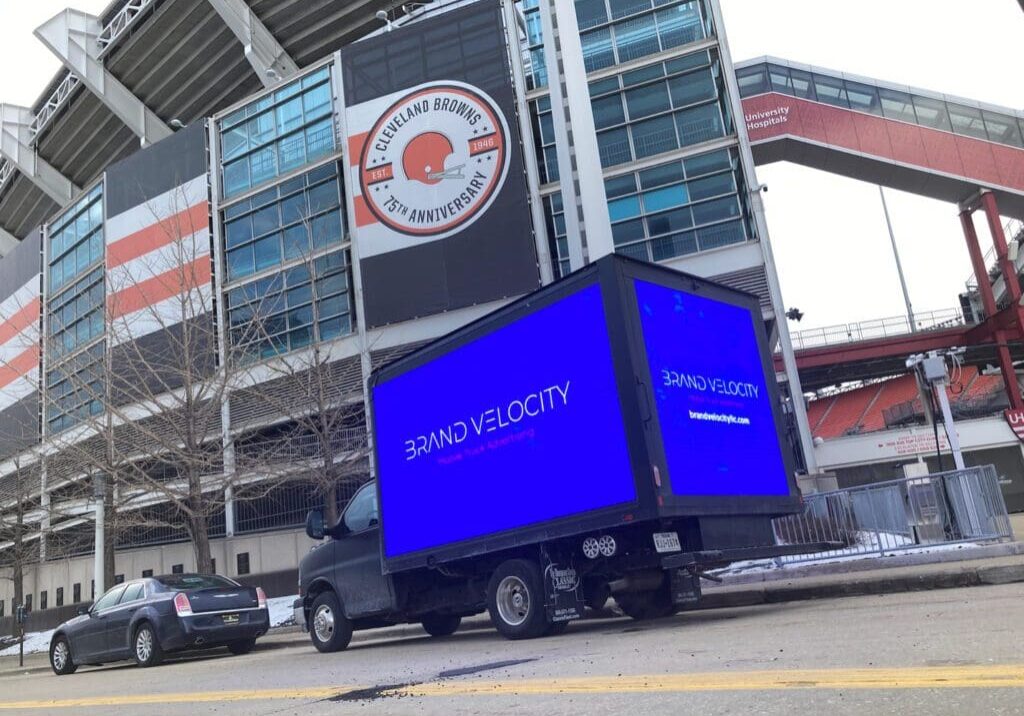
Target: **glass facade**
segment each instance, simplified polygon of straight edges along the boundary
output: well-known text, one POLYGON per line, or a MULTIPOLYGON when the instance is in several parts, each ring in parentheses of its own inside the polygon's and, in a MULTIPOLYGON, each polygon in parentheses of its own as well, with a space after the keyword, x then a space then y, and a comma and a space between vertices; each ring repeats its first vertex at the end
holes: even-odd
POLYGON ((728 149, 693 156, 647 169, 610 178, 605 181, 614 242, 618 253, 648 261, 660 261, 743 242, 754 237, 749 215, 737 149, 728 149))
POLYGON ((583 51, 584 64, 588 73, 686 45, 713 35, 713 29, 703 3, 698 1, 674 2, 663 0, 576 0, 575 6, 583 51))
POLYGON ((539 9, 539 0, 522 0, 518 5, 525 22, 526 34, 525 45, 522 49, 524 72, 526 80, 526 89, 531 90, 548 86, 548 76, 543 44, 543 34, 541 17, 539 9))
POLYGON ((227 314, 236 360, 242 363, 250 363, 306 347, 317 341, 326 341, 351 333, 353 328, 350 282, 350 259, 348 250, 337 250, 227 291, 227 314))
POLYGON ((311 253, 342 243, 345 232, 337 164, 333 162, 286 181, 229 207, 223 212, 227 280, 231 281, 246 278, 296 259, 308 257, 311 253))
POLYGON ((590 91, 601 162, 607 168, 720 138, 734 133, 733 122, 716 52, 702 51, 590 83, 590 91))
POLYGON ((352 333, 353 327, 351 272, 343 187, 338 162, 333 160, 281 181, 279 175, 304 168, 335 151, 333 109, 329 67, 325 67, 257 100, 221 121, 222 165, 226 197, 260 184, 262 190, 226 205, 221 211, 225 284, 224 299, 231 348, 230 363, 248 364, 352 333), (257 155, 268 157, 273 170, 258 175, 253 173, 257 155), (270 134, 252 140, 254 130, 265 126, 270 134), (229 182, 237 170, 238 183, 229 182))
POLYGON ((103 186, 98 184, 49 225, 46 255, 49 281, 47 297, 47 331, 45 345, 47 358, 46 387, 46 425, 50 435, 62 431, 102 411, 104 388, 103 376, 105 313, 103 206, 103 186))
POLYGON ((530 103, 531 116, 535 141, 537 166, 540 183, 544 184, 559 181, 559 173, 555 134, 553 122, 551 101, 549 96, 543 96, 530 103))
POLYGON ((335 148, 335 134, 332 116, 333 102, 330 68, 324 67, 232 113, 219 122, 221 157, 221 173, 224 198, 230 198, 266 183, 279 176, 331 154, 335 148))
POLYGON ((1024 119, 1005 114, 920 95, 769 63, 737 69, 741 97, 774 92, 841 107, 914 124, 1024 149, 1024 119))
POLYGON ((563 199, 561 193, 556 193, 543 198, 553 271, 555 278, 563 277, 571 271, 569 256, 566 223, 564 213, 563 199))

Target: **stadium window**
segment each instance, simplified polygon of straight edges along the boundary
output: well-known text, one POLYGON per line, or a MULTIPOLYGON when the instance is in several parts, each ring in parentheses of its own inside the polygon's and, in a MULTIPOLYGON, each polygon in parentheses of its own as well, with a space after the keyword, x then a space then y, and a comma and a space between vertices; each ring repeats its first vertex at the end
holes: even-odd
POLYGON ((114 583, 115 585, 124 583, 125 579, 125 578, 124 574, 117 574, 114 579, 114 583))
POLYGON ((836 106, 847 108, 849 107, 845 89, 843 84, 843 80, 818 74, 813 74, 813 80, 818 101, 836 106))
POLYGON ((91 579, 90 586, 90 598, 91 600, 95 600, 95 581, 91 579))
POLYGON ((741 97, 747 97, 768 92, 770 86, 768 82, 766 65, 757 65, 755 66, 738 69, 736 73, 741 97))
POLYGON ((252 102, 220 120, 219 127, 224 199, 235 196, 274 178, 334 152, 334 123, 331 115, 332 97, 329 68, 324 67, 252 102))
POLYGON ((792 94, 792 81, 789 74, 789 68, 776 65, 768 65, 768 70, 772 91, 785 94, 792 94))
POLYGON ((624 95, 631 120, 640 119, 666 111, 672 108, 668 87, 665 82, 658 82, 626 91, 624 95))
POLYGON ((211 561, 211 571, 212 575, 217 573, 216 558, 212 558, 211 561))
POLYGON ((983 110, 985 124, 990 141, 1018 147, 1024 147, 1020 127, 1013 117, 989 111, 983 110))
POLYGON ((960 105, 952 103, 947 103, 952 129, 957 134, 984 140, 989 140, 982 114, 980 109, 960 105))
POLYGON ((171 570, 172 574, 182 574, 184 571, 182 563, 173 565, 171 570))
POLYGON ((74 583, 72 589, 73 595, 73 603, 79 603, 82 601, 81 596, 81 583, 74 583))
POLYGON ((889 119, 913 123, 917 123, 917 118, 915 113, 912 99, 909 94, 902 92, 885 88, 878 88, 883 116, 889 119))
POLYGON ((913 95, 913 102, 918 122, 923 126, 946 131, 951 131, 951 125, 944 101, 913 95))
POLYGON ((877 88, 871 86, 847 80, 845 83, 847 98, 851 109, 878 115, 882 115, 877 88))
POLYGON ((149 578, 153 577, 153 570, 151 569, 145 569, 144 571, 143 569, 141 574, 142 578, 149 578))
POLYGON ((64 604, 64 588, 59 586, 56 590, 56 596, 55 607, 62 607, 64 604))
POLYGON ((40 610, 46 610, 48 607, 48 594, 47 590, 42 590, 40 593, 40 610))
POLYGON ((3 618, 5 615, 5 601, 2 599, 0 599, 0 618, 3 618))
POLYGON ((248 552, 243 552, 236 555, 236 575, 248 575, 250 572, 250 557, 248 552))
POLYGON ((33 594, 26 594, 24 597, 24 606, 27 611, 31 613, 33 604, 33 594))

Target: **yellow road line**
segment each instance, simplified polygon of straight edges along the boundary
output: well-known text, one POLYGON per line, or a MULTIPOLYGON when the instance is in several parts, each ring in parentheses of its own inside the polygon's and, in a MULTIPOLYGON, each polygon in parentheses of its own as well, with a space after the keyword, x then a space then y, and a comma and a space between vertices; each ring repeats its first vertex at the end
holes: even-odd
MULTIPOLYGON (((383 692, 383 696, 429 697, 637 693, 806 689, 924 689, 947 688, 1024 688, 1024 664, 975 666, 886 668, 854 668, 665 674, 486 681, 468 681, 452 680, 397 687, 383 692)), ((84 697, 69 699, 0 702, 0 710, 25 709, 51 709, 134 705, 299 699, 312 700, 334 697, 366 687, 343 686, 301 687, 278 689, 84 697)))

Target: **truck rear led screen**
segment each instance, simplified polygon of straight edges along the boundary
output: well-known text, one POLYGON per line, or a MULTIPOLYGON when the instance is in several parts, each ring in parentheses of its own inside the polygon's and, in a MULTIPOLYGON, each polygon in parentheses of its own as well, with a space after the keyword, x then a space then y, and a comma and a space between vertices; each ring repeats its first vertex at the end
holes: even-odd
POLYGON ((374 387, 373 401, 385 558, 391 558, 594 510, 632 503, 636 498, 600 287, 594 284, 374 387))
POLYGON ((635 287, 672 493, 681 496, 741 495, 788 495, 789 487, 757 337, 755 319, 749 309, 635 279, 635 287))

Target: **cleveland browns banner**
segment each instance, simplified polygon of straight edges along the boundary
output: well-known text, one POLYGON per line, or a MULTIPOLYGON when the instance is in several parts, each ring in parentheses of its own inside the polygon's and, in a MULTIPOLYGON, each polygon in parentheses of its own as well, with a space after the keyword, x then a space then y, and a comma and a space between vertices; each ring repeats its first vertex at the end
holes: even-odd
POLYGON ((481 2, 350 46, 341 52, 348 138, 349 189, 353 198, 353 240, 358 243, 367 325, 373 327, 517 295, 538 287, 539 277, 511 79, 499 2, 481 2))

